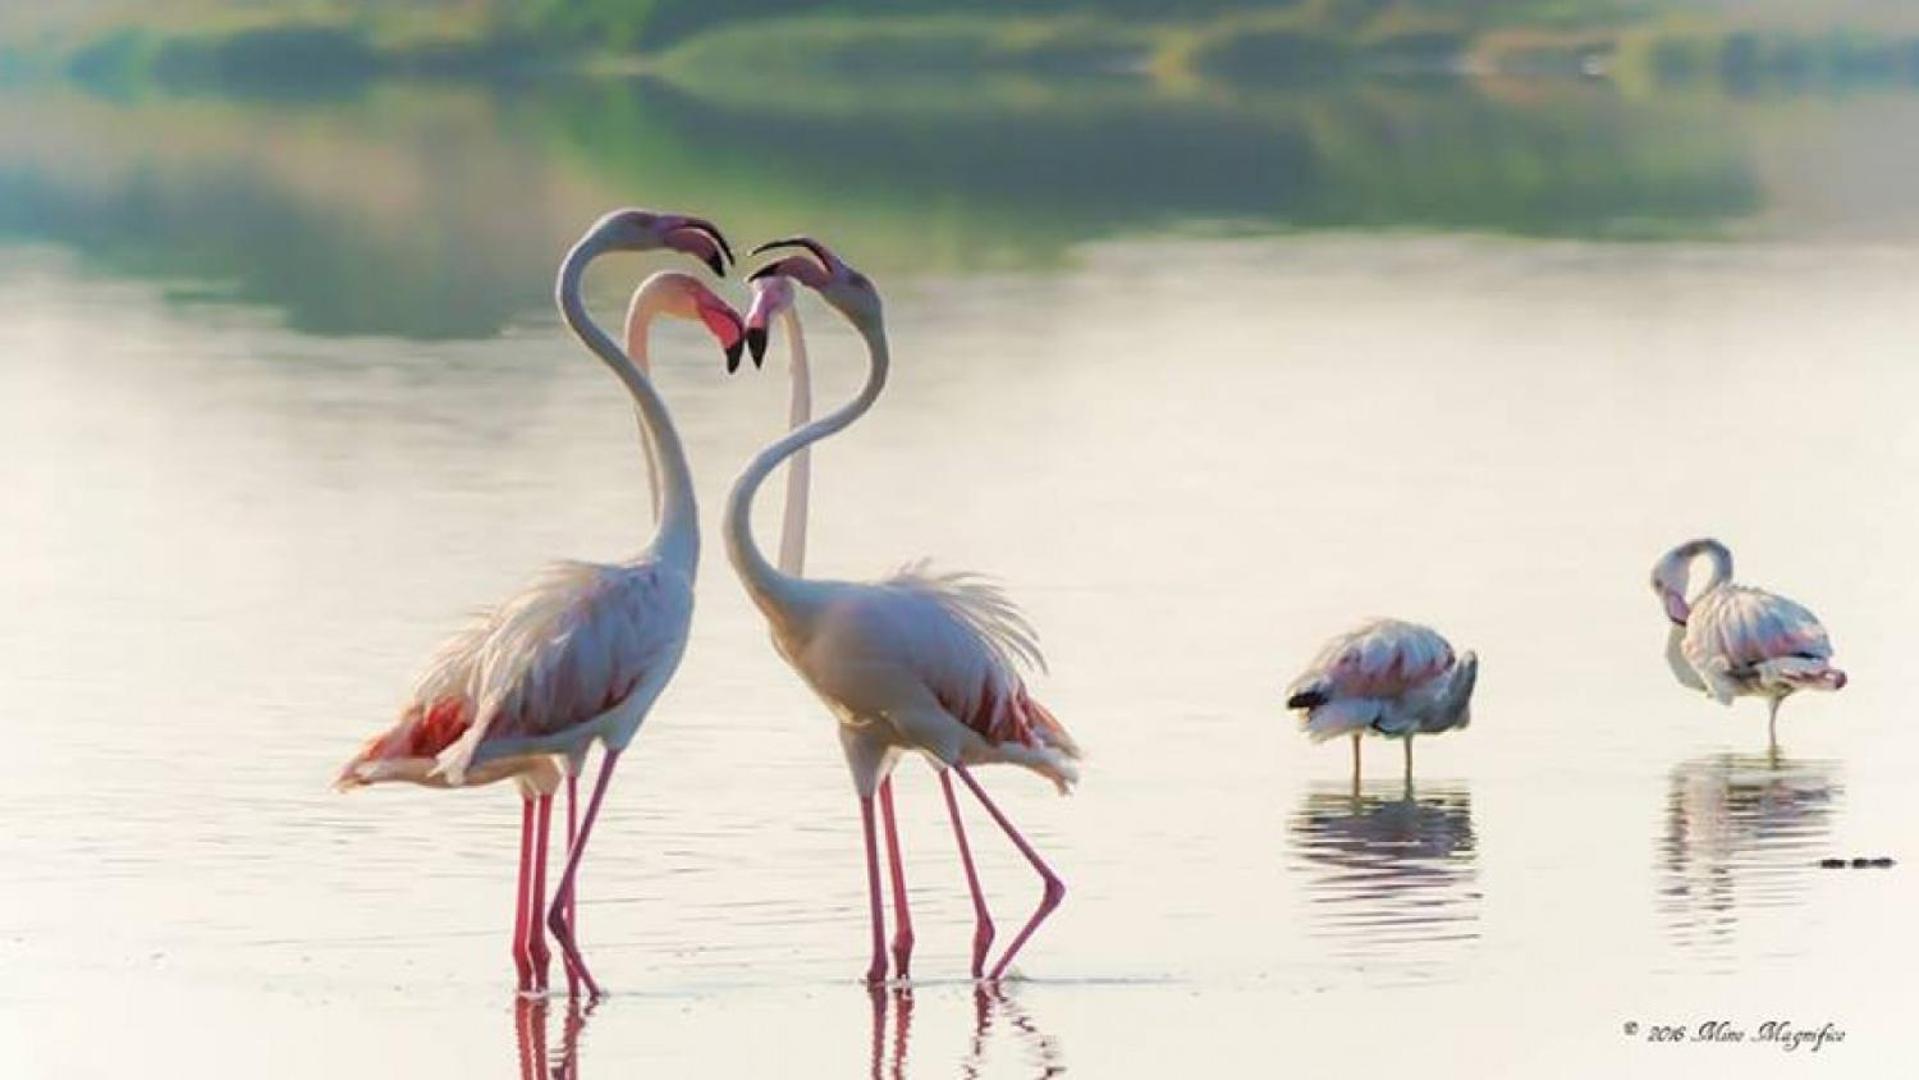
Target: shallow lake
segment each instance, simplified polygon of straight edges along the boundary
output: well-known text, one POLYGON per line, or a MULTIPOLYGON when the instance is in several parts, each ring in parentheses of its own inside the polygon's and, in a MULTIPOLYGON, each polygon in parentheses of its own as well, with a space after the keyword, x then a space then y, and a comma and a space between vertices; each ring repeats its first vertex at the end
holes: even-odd
MULTIPOLYGON (((1907 619, 1919 605, 1914 320, 1919 308, 1919 95, 1644 98, 1592 83, 1366 85, 1161 100, 1123 83, 747 99, 614 80, 548 87, 381 84, 306 100, 103 94, 71 87, 19 87, 0 96, 0 675, 9 747, 0 765, 0 1048, 29 1075, 512 1076, 540 1057, 594 1075, 1255 1075, 1473 1064, 1484 1074, 1798 1074, 1815 1050, 1758 1043, 1763 1022, 1843 1029, 1819 1065, 1867 1076, 1909 1059, 1914 903, 1907 619), (817 452, 810 570, 869 577, 921 556, 999 576, 1040 627, 1052 670, 1033 685, 1090 751, 1084 784, 1069 800, 1024 773, 987 776, 1071 891, 1000 994, 964 980, 971 912, 930 772, 908 762, 899 784, 919 942, 913 989, 868 998, 857 812, 829 719, 778 660, 715 541, 721 493, 784 417, 783 345, 763 372, 726 376, 709 342, 677 325, 659 330, 660 380, 693 454, 709 536, 690 654, 616 781, 584 875, 583 940, 612 996, 587 1013, 514 1003, 507 952, 519 807, 508 791, 328 790, 337 763, 383 723, 436 640, 552 557, 620 558, 647 536, 643 466, 622 392, 561 330, 546 298, 558 253, 601 209, 627 202, 710 213, 744 244, 803 228, 833 242, 885 290, 897 363, 879 407, 817 452), (1721 709, 1672 680, 1648 568, 1670 544, 1708 532, 1731 544, 1742 579, 1800 598, 1827 622, 1852 685, 1785 706, 1779 759, 1767 759, 1763 704, 1721 709), (1401 789, 1397 748, 1373 743, 1355 796, 1344 745, 1308 746, 1281 707, 1283 688, 1328 635, 1371 613, 1425 620, 1482 658, 1472 729, 1419 743, 1417 785, 1401 789), (1650 1046, 1653 1027, 1715 1021, 1747 1032, 1747 1045, 1650 1046), (1893 869, 1820 869, 1821 858, 1885 855, 1893 869)), ((858 345, 823 308, 807 308, 821 403, 843 400, 864 373, 858 345)), ((977 815, 971 826, 1002 928, 1038 898, 1032 875, 977 815)), ((596 270, 590 290, 603 323, 651 263, 621 257, 596 270)))

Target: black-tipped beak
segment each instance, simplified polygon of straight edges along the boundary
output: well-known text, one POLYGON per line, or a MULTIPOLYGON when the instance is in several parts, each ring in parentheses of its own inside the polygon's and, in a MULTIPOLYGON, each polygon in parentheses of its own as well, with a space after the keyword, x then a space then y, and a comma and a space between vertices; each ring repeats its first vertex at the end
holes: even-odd
POLYGON ((724 349, 726 360, 726 370, 729 375, 736 372, 739 366, 744 345, 743 341, 738 340, 724 349))
POLYGON ((746 280, 750 282, 778 276, 777 262, 761 267, 750 274, 746 280))
POLYGON ((706 234, 716 245, 728 263, 737 261, 728 242, 723 234, 713 222, 704 218, 696 217, 686 217, 684 226, 706 234))
POLYGON ((762 327, 750 327, 745 331, 744 340, 756 368, 761 367, 768 340, 767 331, 762 327))
POLYGON ((705 262, 716 276, 724 278, 726 271, 726 266, 718 252, 707 255, 705 262))

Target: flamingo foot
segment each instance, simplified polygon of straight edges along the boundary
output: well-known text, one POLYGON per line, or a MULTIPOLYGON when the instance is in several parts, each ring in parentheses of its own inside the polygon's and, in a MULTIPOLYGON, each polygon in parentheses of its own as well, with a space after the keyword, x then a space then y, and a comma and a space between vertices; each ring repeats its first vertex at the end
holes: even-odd
POLYGON ((1015 956, 1040 925, 1062 902, 1066 891, 1064 883, 1049 872, 1045 872, 1045 883, 1042 899, 1038 907, 992 970, 990 980, 996 982, 1001 980, 1015 956))
POLYGON ((586 966, 577 946, 571 924, 565 915, 566 899, 556 897, 548 925, 560 947, 567 968, 570 997, 577 997, 582 986, 590 999, 597 1000, 605 995, 586 966))

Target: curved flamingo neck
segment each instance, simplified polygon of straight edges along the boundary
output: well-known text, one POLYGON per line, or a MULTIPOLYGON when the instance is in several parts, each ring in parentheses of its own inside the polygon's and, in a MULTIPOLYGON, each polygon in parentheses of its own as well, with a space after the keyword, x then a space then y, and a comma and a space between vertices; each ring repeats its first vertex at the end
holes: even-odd
POLYGON ((848 426, 869 410, 885 386, 890 360, 884 329, 876 324, 857 327, 868 348, 869 370, 866 383, 851 401, 828 415, 784 436, 764 448, 749 462, 731 489, 725 515, 725 530, 728 555, 757 606, 770 616, 787 614, 797 601, 797 591, 803 579, 775 568, 766 559, 753 538, 751 523, 751 504, 765 478, 787 458, 848 426))
MULTIPOLYGON (((783 573, 797 576, 803 572, 806 547, 810 486, 810 449, 803 447, 793 455, 787 469, 783 516, 779 547, 778 568, 783 573)), ((782 327, 789 340, 790 393, 788 431, 797 430, 811 420, 811 381, 807 350, 797 312, 789 307, 782 315, 782 327)))
MULTIPOLYGON (((652 323, 658 314, 657 293, 659 278, 650 278, 631 296, 624 324, 624 352, 650 384, 652 376, 652 365, 650 360, 649 333, 652 323)), ((657 523, 660 516, 662 497, 659 464, 644 418, 636 407, 636 418, 639 422, 642 448, 645 458, 652 519, 657 523)))
POLYGON ((589 235, 571 249, 562 265, 556 288, 556 301, 569 328, 623 381, 635 401, 650 462, 656 462, 661 483, 657 486, 659 522, 647 550, 656 557, 679 565, 691 576, 698 562, 698 523, 692 481, 684 449, 664 403, 644 373, 588 316, 580 293, 586 267, 605 249, 596 236, 589 235))

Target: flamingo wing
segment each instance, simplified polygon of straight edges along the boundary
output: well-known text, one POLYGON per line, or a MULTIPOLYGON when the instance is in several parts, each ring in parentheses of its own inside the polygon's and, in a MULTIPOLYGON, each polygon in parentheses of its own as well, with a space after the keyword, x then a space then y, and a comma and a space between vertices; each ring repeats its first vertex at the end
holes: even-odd
POLYGON ((625 701, 638 687, 669 672, 683 650, 692 607, 692 587, 678 571, 654 562, 612 566, 570 561, 553 564, 523 591, 481 617, 449 644, 449 662, 429 665, 408 708, 460 713, 465 719, 456 738, 436 750, 438 769, 456 784, 481 747, 493 741, 556 735, 595 718, 625 701))
MULTIPOLYGON (((1315 742, 1372 727, 1396 731, 1420 723, 1419 717, 1398 707, 1404 700, 1449 686, 1442 678, 1454 669, 1457 661, 1452 647, 1441 635, 1427 627, 1392 619, 1375 619, 1328 641, 1308 668, 1288 689, 1287 707, 1303 710, 1302 725, 1315 742)), ((1470 696, 1469 682, 1463 691, 1470 696)))
POLYGON ((1024 669, 1046 670, 1036 634, 1016 605, 993 582, 972 574, 933 571, 922 561, 859 591, 859 618, 868 641, 883 642, 896 661, 916 674, 946 712, 993 745, 1057 751, 1069 760, 1079 758, 1080 749, 1061 723, 1028 692, 1022 673, 1024 669))
POLYGON ((1451 646, 1440 634, 1426 627, 1390 619, 1378 619, 1332 639, 1322 649, 1305 674, 1295 681, 1289 698, 1303 694, 1322 697, 1394 698, 1421 688, 1452 668, 1456 660, 1451 646))
POLYGON ((1700 605, 1703 609, 1695 614, 1711 648, 1737 669, 1781 658, 1829 659, 1833 652, 1826 630, 1809 610, 1790 600, 1758 589, 1735 587, 1718 590, 1700 605))
POLYGON ((1783 688, 1817 686, 1835 689, 1844 684, 1844 675, 1829 665, 1834 652, 1825 628, 1808 609, 1789 599, 1752 587, 1723 587, 1698 602, 1688 624, 1682 647, 1686 659, 1704 676, 1714 697, 1728 703, 1741 684, 1783 688))

